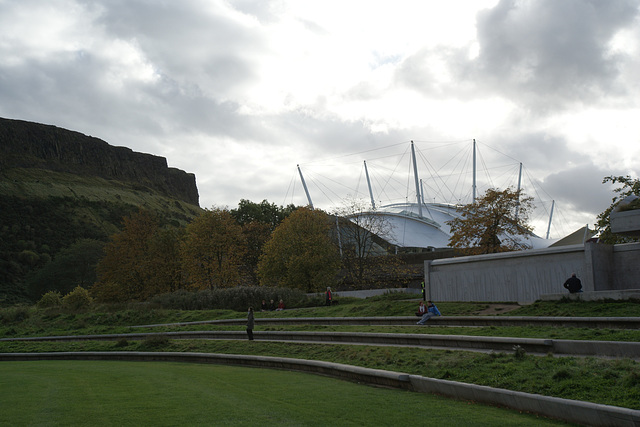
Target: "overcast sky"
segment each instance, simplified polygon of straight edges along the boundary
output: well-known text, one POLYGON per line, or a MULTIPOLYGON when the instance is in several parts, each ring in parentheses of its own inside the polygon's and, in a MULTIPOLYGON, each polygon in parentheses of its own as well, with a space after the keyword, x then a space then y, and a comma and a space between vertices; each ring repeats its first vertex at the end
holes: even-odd
MULTIPOLYGON (((330 210, 348 196, 367 196, 361 163, 366 159, 378 203, 397 202, 390 183, 413 188, 407 152, 413 139, 418 155, 418 167, 428 201, 469 203, 469 166, 473 138, 478 145, 478 194, 490 187, 517 186, 519 163, 523 164, 523 188, 538 204, 533 219, 537 234, 545 235, 552 199, 556 204, 551 237, 561 237, 594 220, 611 203, 611 187, 601 183, 604 176, 629 174, 637 178, 640 167, 640 14, 636 0, 442 1, 266 0, 0 0, 0 116, 54 125, 100 138, 111 144, 166 157, 170 166, 196 174, 201 207, 223 206, 236 207, 240 199, 287 204, 307 204, 295 165, 300 164, 315 205, 330 210), (464 177, 447 183, 433 174, 464 177)), ((405 189, 404 198, 414 200, 415 190, 405 189)))

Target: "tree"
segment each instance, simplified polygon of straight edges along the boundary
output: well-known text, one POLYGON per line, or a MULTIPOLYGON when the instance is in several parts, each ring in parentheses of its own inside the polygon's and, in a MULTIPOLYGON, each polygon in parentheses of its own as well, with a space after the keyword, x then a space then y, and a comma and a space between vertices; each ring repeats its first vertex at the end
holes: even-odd
POLYGON ((519 192, 508 188, 502 191, 495 189, 488 189, 484 195, 478 198, 476 202, 458 207, 461 217, 447 222, 451 228, 450 246, 458 249, 464 254, 469 255, 493 253, 516 250, 527 249, 531 247, 522 241, 532 234, 532 229, 527 223, 530 212, 533 208, 532 203, 533 197, 525 197, 519 192))
POLYGON ((615 194, 612 199, 612 203, 605 211, 598 215, 596 225, 595 223, 596 230, 600 232, 599 239, 602 243, 612 244, 633 242, 639 240, 633 238, 619 235, 612 233, 610 227, 610 215, 618 206, 623 199, 629 196, 634 195, 640 197, 640 181, 637 177, 635 179, 628 176, 609 176, 604 178, 602 183, 622 184, 622 186, 613 190, 615 194))
POLYGON ((334 283, 340 264, 338 249, 331 240, 329 230, 332 226, 332 221, 327 214, 319 210, 312 210, 308 208, 299 208, 280 224, 274 231, 270 240, 265 244, 263 253, 258 264, 258 274, 261 286, 275 286, 301 289, 306 292, 317 292, 334 283))
POLYGON ((57 291, 62 294, 66 294, 79 286, 86 289, 90 288, 96 280, 96 267, 103 254, 104 242, 92 239, 80 239, 72 245, 59 251, 52 260, 42 268, 27 275, 28 287, 32 296, 36 300, 49 291, 57 291))
POLYGON ((342 248, 341 257, 346 281, 359 287, 368 282, 374 281, 374 276, 382 271, 389 272, 395 270, 402 264, 398 257, 392 256, 384 256, 387 252, 384 246, 384 239, 388 237, 392 230, 392 225, 385 216, 369 211, 363 201, 355 199, 351 199, 346 202, 345 206, 335 212, 338 223, 339 236, 342 248))
POLYGON ((158 230, 152 237, 149 243, 149 256, 148 260, 149 276, 149 280, 142 297, 146 298, 163 293, 173 292, 183 287, 182 274, 181 244, 184 233, 184 228, 167 228, 158 230))
POLYGON ((239 224, 244 226, 252 222, 256 222, 268 224, 270 230, 272 231, 287 217, 297 208, 292 204, 285 207, 280 207, 265 200, 259 203, 252 202, 245 199, 241 199, 237 209, 232 209, 230 212, 239 224))
POLYGON ((181 249, 183 261, 183 271, 190 286, 197 289, 212 289, 216 287, 232 287, 240 284, 240 269, 242 258, 246 250, 246 242, 241 228, 227 210, 217 209, 207 210, 186 227, 185 236, 181 249))
POLYGON ((246 252, 243 258, 243 268, 245 280, 253 284, 258 284, 259 282, 257 271, 258 262, 263 250, 265 243, 270 239, 272 232, 269 225, 265 223, 257 221, 252 221, 242 226, 242 232, 246 241, 246 252))
POLYGON ((155 258, 160 255, 161 250, 154 250, 153 241, 161 230, 156 217, 148 211, 142 209, 123 219, 123 230, 111 236, 111 241, 104 246, 105 255, 98 264, 97 269, 98 280, 91 290, 92 294, 101 301, 125 301, 133 299, 144 299, 156 293, 168 292, 168 289, 158 289, 159 275, 162 271, 158 269, 155 258))
POLYGON ((247 243, 247 250, 243 259, 243 277, 244 281, 254 284, 258 284, 257 269, 257 265, 265 243, 267 242, 275 228, 288 216, 297 208, 291 204, 286 207, 279 207, 265 200, 259 203, 255 203, 245 199, 241 199, 237 209, 233 209, 229 212, 241 226, 247 243))

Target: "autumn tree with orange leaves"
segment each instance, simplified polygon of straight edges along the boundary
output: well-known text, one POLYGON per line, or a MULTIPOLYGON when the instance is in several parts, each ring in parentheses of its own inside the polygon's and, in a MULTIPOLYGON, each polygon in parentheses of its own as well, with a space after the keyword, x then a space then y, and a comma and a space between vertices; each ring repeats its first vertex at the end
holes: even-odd
POLYGON ((157 218, 149 211, 141 210, 123 218, 123 230, 111 236, 111 241, 104 247, 104 256, 97 265, 97 281, 91 289, 92 295, 101 302, 119 302, 131 300, 143 300, 154 295, 175 290, 180 284, 179 236, 177 231, 161 229, 157 218))
POLYGON ((478 198, 476 202, 458 207, 461 217, 447 222, 451 228, 450 246, 457 249, 465 255, 472 255, 493 253, 526 249, 530 248, 525 239, 532 234, 532 229, 527 223, 529 215, 533 208, 532 202, 534 198, 523 196, 521 192, 508 188, 502 191, 495 189, 488 189, 484 195, 478 198))
POLYGON ((208 209, 186 227, 185 234, 181 249, 183 273, 190 288, 197 289, 208 289, 230 287, 240 284, 240 269, 243 257, 246 251, 246 243, 241 226, 237 223, 228 210, 215 208, 210 210, 208 209))

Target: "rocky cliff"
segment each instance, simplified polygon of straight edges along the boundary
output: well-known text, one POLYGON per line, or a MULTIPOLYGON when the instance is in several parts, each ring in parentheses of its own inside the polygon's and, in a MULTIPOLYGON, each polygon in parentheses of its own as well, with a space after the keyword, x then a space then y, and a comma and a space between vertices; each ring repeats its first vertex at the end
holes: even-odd
POLYGON ((156 191, 166 196, 199 206, 199 197, 194 174, 174 168, 169 168, 165 158, 149 154, 135 152, 127 147, 115 147, 100 139, 54 126, 23 121, 0 118, 0 168, 37 168, 82 175, 87 175, 131 183, 156 191))

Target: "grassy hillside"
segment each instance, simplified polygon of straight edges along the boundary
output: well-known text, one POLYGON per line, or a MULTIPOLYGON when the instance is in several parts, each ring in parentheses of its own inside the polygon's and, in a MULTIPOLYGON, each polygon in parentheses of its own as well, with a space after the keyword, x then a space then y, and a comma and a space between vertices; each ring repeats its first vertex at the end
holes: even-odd
POLYGON ((123 217, 141 208, 149 210, 157 214, 163 223, 176 226, 185 224, 202 212, 200 207, 167 197, 138 184, 105 179, 93 176, 70 174, 35 168, 11 168, 0 171, 0 306, 30 301, 31 297, 26 288, 26 278, 55 258, 60 251, 70 246, 80 239, 90 239, 105 243, 111 235, 119 230, 123 217))
MULTIPOLYGON (((387 346, 314 343, 297 343, 241 340, 183 340, 154 337, 145 339, 122 339, 118 341, 40 342, 32 341, 0 341, 0 352, 103 351, 148 351, 244 354, 285 357, 319 360, 393 371, 539 394, 631 408, 640 409, 640 363, 633 359, 613 359, 593 357, 573 357, 539 356, 522 352, 500 352, 480 353, 463 351, 387 346)), ((167 326, 141 329, 130 327, 136 325, 234 318, 246 320, 246 312, 227 310, 169 310, 147 303, 122 306, 92 306, 77 312, 62 307, 47 309, 17 307, 0 309, 0 338, 37 336, 178 331, 198 329, 244 331, 244 324, 229 326, 213 325, 167 326)), ((279 330, 338 332, 356 331, 386 333, 449 334, 591 340, 638 341, 638 331, 556 327, 552 328, 528 327, 445 327, 412 325, 392 327, 383 326, 293 325, 262 325, 258 322, 256 332, 279 330)), ((394 316, 411 314, 416 306, 417 300, 409 295, 394 294, 364 299, 341 298, 337 306, 303 307, 276 312, 256 313, 256 317, 305 317, 394 316)), ((638 301, 575 302, 545 302, 508 311, 508 315, 546 316, 557 312, 561 304, 563 316, 583 316, 586 312, 613 317, 625 317, 638 312, 638 301)), ((488 303, 451 303, 437 304, 445 316, 462 315, 476 315, 487 311, 488 303)))

